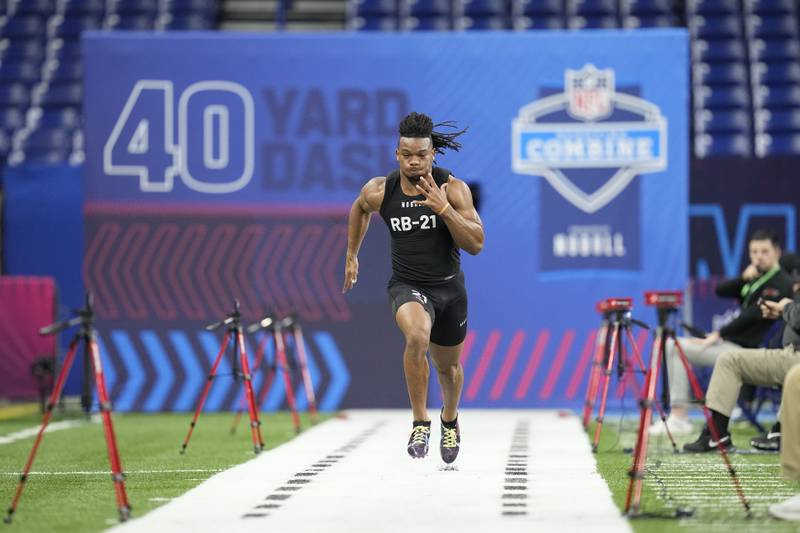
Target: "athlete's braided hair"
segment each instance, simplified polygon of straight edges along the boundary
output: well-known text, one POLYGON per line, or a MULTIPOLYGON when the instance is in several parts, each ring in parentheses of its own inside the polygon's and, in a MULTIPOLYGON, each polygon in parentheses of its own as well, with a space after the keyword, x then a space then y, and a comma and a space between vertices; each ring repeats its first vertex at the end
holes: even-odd
POLYGON ((412 112, 405 117, 399 124, 399 133, 401 137, 418 138, 423 138, 427 137, 431 138, 433 147, 436 153, 443 154, 445 149, 450 149, 457 151, 461 148, 461 144, 454 139, 466 132, 466 128, 462 130, 447 133, 435 131, 434 128, 441 127, 457 129, 455 122, 450 121, 434 124, 431 118, 427 115, 420 113, 412 112))

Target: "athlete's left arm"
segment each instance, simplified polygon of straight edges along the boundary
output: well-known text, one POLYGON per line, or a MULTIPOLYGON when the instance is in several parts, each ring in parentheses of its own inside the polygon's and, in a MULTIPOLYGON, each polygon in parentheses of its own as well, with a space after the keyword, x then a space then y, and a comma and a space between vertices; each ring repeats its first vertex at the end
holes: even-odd
POLYGON ((430 207, 446 224, 457 246, 475 256, 482 250, 484 242, 484 232, 482 222, 474 206, 471 192, 467 184, 451 175, 448 182, 444 183, 441 188, 436 184, 430 172, 416 186, 425 197, 425 201, 417 201, 416 203, 430 207))

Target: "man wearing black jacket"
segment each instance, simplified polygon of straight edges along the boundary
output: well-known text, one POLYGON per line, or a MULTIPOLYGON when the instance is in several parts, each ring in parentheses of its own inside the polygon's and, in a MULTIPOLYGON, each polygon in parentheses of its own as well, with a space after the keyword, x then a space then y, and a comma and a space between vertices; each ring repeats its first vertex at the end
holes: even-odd
MULTIPOLYGON (((744 348, 755 348, 762 344, 775 319, 763 316, 759 304, 759 299, 776 302, 792 296, 792 279, 779 267, 780 248, 773 233, 759 229, 751 237, 748 244, 750 263, 740 277, 723 281, 717 286, 716 293, 718 297, 738 299, 740 303, 740 314, 718 332, 711 333, 704 339, 680 338, 679 341, 690 363, 697 366, 712 367, 723 353, 744 348)), ((674 345, 671 341, 667 347, 667 364, 672 409, 667 423, 673 434, 684 435, 692 432, 692 426, 688 419, 688 407, 690 396, 688 377, 674 345)), ((664 432, 663 424, 654 424, 650 430, 651 434, 660 434, 664 432)))

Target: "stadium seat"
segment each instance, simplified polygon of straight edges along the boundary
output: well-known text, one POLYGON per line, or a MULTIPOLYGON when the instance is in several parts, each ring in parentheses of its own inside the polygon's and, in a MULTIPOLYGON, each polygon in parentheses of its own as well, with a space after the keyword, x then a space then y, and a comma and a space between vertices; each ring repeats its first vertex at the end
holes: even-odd
POLYGON ((31 14, 34 15, 51 15, 55 10, 55 0, 24 0, 17 3, 16 14, 23 15, 31 14))
POLYGON ((154 16, 158 10, 158 0, 111 0, 110 5, 110 10, 115 13, 122 15, 143 15, 154 16))
POLYGON ((419 31, 446 31, 452 29, 452 19, 448 16, 440 16, 436 17, 407 17, 402 23, 402 28, 406 30, 419 31))
POLYGON ((736 108, 749 108, 750 102, 750 94, 747 88, 743 85, 737 86, 701 86, 694 94, 696 104, 702 107, 713 109, 736 108))
POLYGON ((112 24, 112 29, 117 30, 136 30, 141 31, 154 29, 155 25, 155 21, 152 16, 144 15, 127 15, 123 16, 119 15, 112 24))
POLYGON ((49 87, 46 93, 42 96, 41 103, 41 107, 57 107, 61 106, 66 107, 75 107, 80 106, 82 95, 82 85, 79 83, 73 83, 66 82, 62 83, 52 83, 49 87))
POLYGON ((643 15, 629 16, 623 20, 623 27, 632 29, 639 28, 668 27, 676 27, 680 25, 679 20, 673 15, 643 15))
POLYGON ((25 162, 39 164, 45 164, 50 165, 61 164, 68 161, 71 149, 63 148, 30 147, 24 149, 25 158, 25 162))
POLYGON ((632 15, 666 15, 672 13, 672 5, 670 0, 626 0, 628 1, 622 0, 623 10, 632 15))
POLYGON ((410 17, 421 18, 448 17, 451 15, 451 4, 450 0, 405 0, 407 4, 408 8, 407 12, 410 17))
MULTIPOLYGON (((162 0, 162 6, 167 12, 171 13, 198 14, 215 15, 217 10, 217 4, 216 0, 162 0)), ((396 2, 396 0, 392 0, 391 1, 396 2)))
POLYGON ((368 18, 377 18, 382 17, 397 16, 398 12, 398 0, 353 0, 353 12, 358 16, 368 18))
POLYGON ((0 37, 7 38, 31 38, 42 39, 45 35, 45 21, 42 17, 35 15, 19 15, 15 14, 9 18, 4 26, 0 30, 0 37))
POLYGON ((771 14, 792 15, 796 9, 795 4, 793 0, 744 0, 745 9, 751 13, 760 15, 767 14, 771 14))
POLYGON ((204 30, 211 29, 215 26, 213 22, 208 16, 195 14, 189 15, 167 15, 163 28, 167 30, 204 30))
POLYGON ((499 30, 508 29, 510 25, 510 19, 505 16, 487 16, 483 17, 462 17, 459 21, 459 28, 466 30, 499 30))
POLYGON ((760 39, 755 39, 750 44, 751 59, 755 61, 769 62, 782 61, 796 61, 800 60, 800 41, 795 39, 773 40, 767 41, 760 39))
POLYGON ((57 57, 60 62, 65 63, 69 62, 72 63, 81 61, 82 55, 81 44, 79 41, 69 40, 60 40, 57 44, 56 48, 57 50, 57 57))
POLYGON ((509 15, 509 6, 507 0, 462 0, 463 10, 464 16, 476 18, 503 17, 509 15))
POLYGON ((26 85, 19 83, 4 83, 0 85, 0 107, 23 106, 27 105, 30 99, 28 87, 26 85))
POLYGON ((753 96, 755 107, 771 109, 800 106, 800 85, 768 86, 762 85, 755 88, 753 96))
POLYGON ((40 79, 41 70, 38 62, 28 61, 25 60, 21 61, 4 61, 0 66, 0 83, 7 83, 20 82, 29 86, 36 82, 40 79))
POLYGON ((54 108, 50 109, 44 109, 38 123, 39 127, 45 129, 62 129, 67 131, 71 131, 80 126, 81 122, 81 116, 79 108, 54 108))
POLYGON ((534 19, 545 17, 558 17, 564 15, 564 9, 561 0, 521 0, 519 13, 523 16, 530 17, 534 19))
POLYGON ((371 17, 367 18, 361 17, 357 17, 350 22, 350 28, 359 31, 392 31, 398 29, 398 19, 394 15, 389 17, 371 17))
POLYGON ((568 28, 573 29, 594 29, 601 28, 610 29, 619 27, 619 23, 616 17, 585 17, 578 16, 574 17, 569 17, 567 24, 568 28))
POLYGON ((715 64, 703 63, 695 63, 693 67, 694 77, 695 83, 706 85, 736 85, 747 79, 747 72, 745 66, 741 63, 719 63, 715 64))
POLYGON ((800 132, 800 109, 777 110, 759 110, 756 115, 756 126, 758 131, 773 133, 774 132, 800 132))
POLYGON ((792 37, 796 38, 798 34, 797 21, 795 17, 786 17, 779 15, 762 16, 752 15, 745 18, 750 30, 752 38, 787 38, 792 37))
POLYGON ((784 155, 796 155, 800 154, 800 133, 790 133, 788 134, 760 134, 757 138, 759 149, 759 156, 784 155))
POLYGON ((587 17, 594 16, 615 17, 617 14, 617 9, 616 0, 568 0, 567 14, 574 16, 580 16, 587 17))
POLYGON ((707 109, 701 112, 696 123, 697 129, 714 134, 721 133, 744 133, 749 131, 751 123, 749 110, 716 110, 712 111, 707 109))
POLYGON ((45 55, 45 44, 38 39, 16 39, 9 42, 7 48, 3 51, 2 58, 4 62, 22 61, 41 62, 45 55))
POLYGON ((20 128, 24 125, 24 115, 20 109, 13 107, 0 108, 0 130, 8 131, 20 128))
POLYGON ((71 149, 72 145, 72 140, 71 133, 64 129, 51 129, 39 128, 28 136, 25 140, 23 144, 26 151, 31 148, 36 149, 71 149))
POLYGON ((696 154, 700 157, 733 156, 748 157, 751 153, 751 142, 749 136, 744 134, 721 134, 717 135, 703 134, 697 136, 695 140, 695 148, 696 154))
POLYGON ((800 83, 800 64, 792 61, 777 63, 758 63, 753 65, 751 70, 753 83, 769 85, 774 84, 781 84, 800 83))
POLYGON ((740 9, 738 0, 687 0, 686 3, 687 12, 704 15, 713 15, 738 14, 740 9))
POLYGON ((563 29, 565 26, 565 20, 561 17, 551 17, 543 16, 541 17, 519 17, 514 22, 515 29, 520 30, 540 30, 563 29))
POLYGON ((55 28, 55 36, 64 39, 78 39, 83 31, 88 30, 96 30, 102 28, 102 17, 98 16, 84 15, 85 16, 65 18, 62 23, 55 28))
POLYGON ((76 16, 101 16, 105 11, 105 0, 68 0, 65 6, 64 17, 68 18, 76 16))
POLYGON ((693 55, 694 61, 705 62, 728 62, 743 61, 747 57, 744 45, 742 41, 737 39, 723 40, 709 40, 697 39, 692 42, 693 55))
POLYGON ((739 15, 718 15, 716 16, 695 16, 689 19, 689 28, 696 38, 707 39, 728 39, 741 38, 742 32, 739 15))

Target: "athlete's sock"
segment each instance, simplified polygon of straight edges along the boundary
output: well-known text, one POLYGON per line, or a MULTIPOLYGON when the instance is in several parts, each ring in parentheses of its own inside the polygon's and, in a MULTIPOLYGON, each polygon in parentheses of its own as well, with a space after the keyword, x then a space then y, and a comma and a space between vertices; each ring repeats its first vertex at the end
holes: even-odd
POLYGON ((719 433, 721 438, 728 433, 728 427, 730 418, 714 410, 710 410, 714 424, 719 433))
POLYGON ((419 426, 424 426, 429 427, 431 426, 431 422, 430 420, 426 421, 415 421, 417 420, 413 421, 413 425, 414 427, 419 426))
POLYGON ((457 427, 458 417, 456 414, 456 418, 451 421, 445 421, 441 416, 440 418, 442 425, 447 428, 453 429, 457 427))

